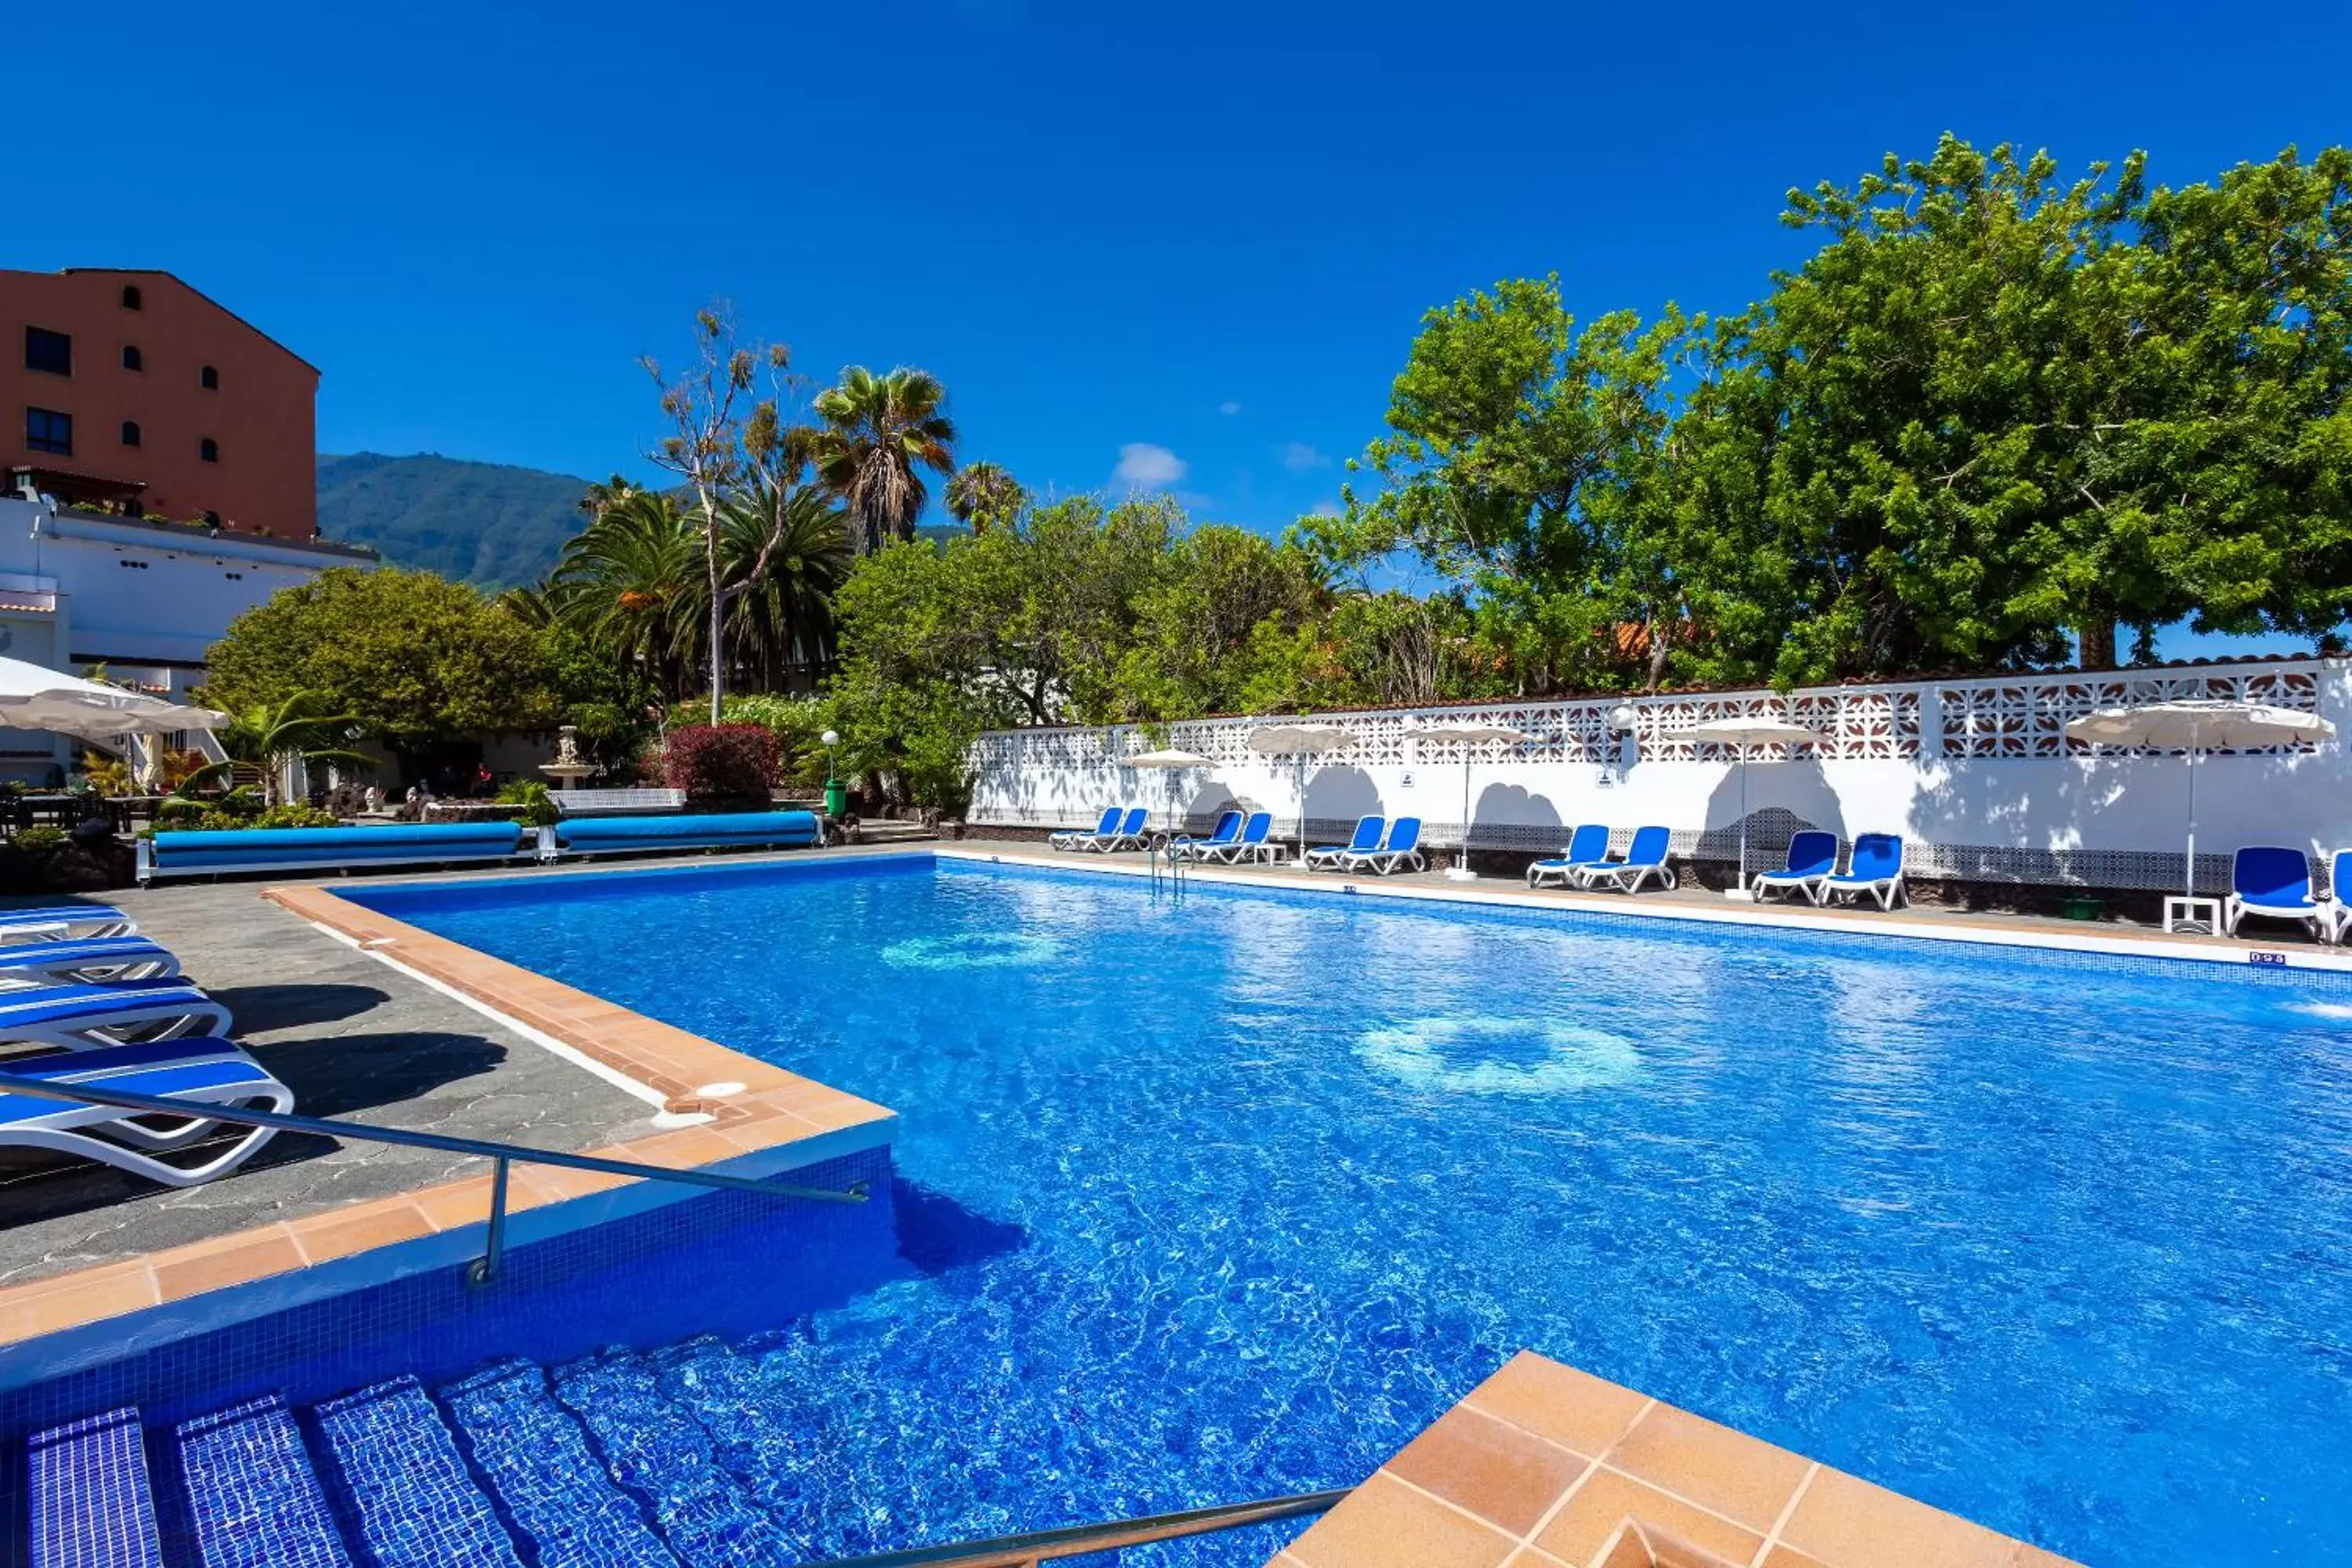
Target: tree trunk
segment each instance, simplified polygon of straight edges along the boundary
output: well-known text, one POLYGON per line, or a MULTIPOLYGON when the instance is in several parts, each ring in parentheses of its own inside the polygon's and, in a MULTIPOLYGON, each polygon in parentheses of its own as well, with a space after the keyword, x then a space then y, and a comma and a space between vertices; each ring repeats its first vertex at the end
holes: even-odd
POLYGON ((2116 624, 2112 619, 2101 615, 2086 622, 2079 630, 2078 666, 2085 670, 2115 668, 2116 661, 2116 624))
POLYGON ((722 636, 724 603, 720 591, 719 535, 714 502, 707 489, 701 494, 706 523, 706 557, 709 605, 709 647, 710 672, 710 722, 714 727, 721 721, 724 660, 722 636))

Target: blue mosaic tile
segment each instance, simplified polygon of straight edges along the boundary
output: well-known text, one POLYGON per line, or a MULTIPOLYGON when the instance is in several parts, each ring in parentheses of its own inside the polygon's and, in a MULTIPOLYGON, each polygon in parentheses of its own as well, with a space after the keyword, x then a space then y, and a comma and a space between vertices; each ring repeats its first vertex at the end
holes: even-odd
POLYGON ((126 1407, 35 1436, 28 1444, 31 1495, 30 1562, 34 1568, 162 1568, 157 1525, 136 1411, 126 1407))
POLYGON ((442 1389, 441 1395, 475 1464, 517 1530, 533 1542, 538 1568, 680 1568, 677 1558, 654 1535, 636 1502, 610 1479, 578 1422, 551 1397, 541 1367, 509 1362, 442 1389))
POLYGON ((554 1395, 587 1426, 618 1483, 647 1500, 667 1543, 692 1568, 759 1568, 799 1556, 719 1463, 708 1433, 664 1394, 653 1364, 635 1352, 616 1351, 557 1369, 552 1377, 554 1395))
POLYGON ((355 1528, 352 1533, 371 1568, 520 1568, 517 1555, 488 1500, 474 1482, 437 1408, 415 1379, 403 1377, 318 1406, 318 1423, 355 1528))
POLYGON ((351 1562, 293 1416, 278 1398, 268 1396, 182 1424, 177 1433, 183 1483, 204 1568, 351 1568, 351 1562))

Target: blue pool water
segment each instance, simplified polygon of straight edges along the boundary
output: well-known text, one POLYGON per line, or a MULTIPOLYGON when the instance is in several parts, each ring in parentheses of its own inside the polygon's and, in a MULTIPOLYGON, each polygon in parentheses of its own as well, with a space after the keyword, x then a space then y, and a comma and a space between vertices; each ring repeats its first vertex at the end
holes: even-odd
POLYGON ((1531 1347, 2095 1564, 2352 1560, 2352 992, 2324 979, 1872 940, 1201 887, 1176 901, 1129 880, 915 858, 883 864, 635 873, 359 892, 384 911, 900 1110, 901 1241, 924 1267, 667 1376, 715 1416, 819 1435, 775 1525, 807 1550, 868 1551, 1353 1482, 1520 1347, 1531 1347))

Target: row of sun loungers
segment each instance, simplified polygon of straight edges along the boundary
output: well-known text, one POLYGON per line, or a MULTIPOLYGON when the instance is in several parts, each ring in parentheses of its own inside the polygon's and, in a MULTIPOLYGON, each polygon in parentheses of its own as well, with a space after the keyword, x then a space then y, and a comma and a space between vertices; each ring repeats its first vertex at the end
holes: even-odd
MULTIPOLYGON (((1885 910, 1904 900, 1903 840, 1894 835, 1866 834, 1857 837, 1843 871, 1839 870, 1840 847, 1835 835, 1811 829, 1793 836, 1784 867, 1758 876, 1749 884, 1760 902, 1772 893, 1802 894, 1817 906, 1833 898, 1872 897, 1885 910)), ((1650 884, 1671 889, 1677 884, 1667 860, 1670 833, 1662 826, 1638 827, 1623 857, 1612 857, 1607 849, 1612 832, 1604 824, 1579 826, 1559 858, 1536 861, 1527 871, 1528 885, 1638 892, 1650 884)))
POLYGON ((121 910, 103 906, 66 906, 51 909, 0 911, 0 1071, 17 1079, 161 1097, 188 1103, 192 1114, 176 1119, 0 1089, 0 1146, 43 1149, 89 1158, 176 1188, 201 1184, 237 1168, 268 1140, 272 1130, 256 1127, 192 1163, 184 1157, 226 1124, 201 1112, 204 1106, 291 1110, 294 1094, 226 1036, 234 1024, 228 1009, 182 977, 177 957, 143 936, 121 910))

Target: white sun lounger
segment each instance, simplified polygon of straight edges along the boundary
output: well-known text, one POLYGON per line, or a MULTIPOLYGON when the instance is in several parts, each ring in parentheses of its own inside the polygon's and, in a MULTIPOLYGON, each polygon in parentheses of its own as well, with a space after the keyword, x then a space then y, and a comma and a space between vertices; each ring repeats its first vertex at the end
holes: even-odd
POLYGON ((290 1090, 233 1043, 222 1038, 198 1037, 115 1047, 3 1064, 8 1076, 64 1086, 76 1085, 162 1097, 190 1105, 184 1120, 43 1097, 0 1085, 0 1147, 38 1148, 87 1157, 177 1188, 199 1185, 236 1169, 270 1139, 274 1130, 258 1127, 194 1165, 173 1165, 159 1156, 187 1150, 224 1124, 200 1113, 206 1105, 289 1112, 295 1103, 290 1090))

